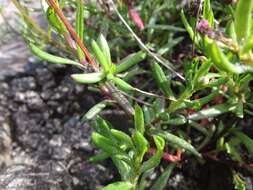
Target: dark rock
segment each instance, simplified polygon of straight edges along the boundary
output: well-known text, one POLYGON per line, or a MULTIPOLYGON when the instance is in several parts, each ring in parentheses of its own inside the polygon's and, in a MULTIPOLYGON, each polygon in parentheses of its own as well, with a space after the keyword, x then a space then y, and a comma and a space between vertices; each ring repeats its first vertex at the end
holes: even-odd
POLYGON ((187 178, 189 177, 182 175, 184 174, 179 172, 173 176, 168 180, 168 184, 167 188, 171 190, 200 190, 196 182, 197 181, 195 181, 190 178, 187 178))
POLYGON ((25 92, 16 92, 14 95, 14 101, 18 102, 16 103, 21 103, 26 104, 29 109, 34 110, 42 110, 45 105, 40 96, 37 92, 33 91, 27 91, 25 92))
POLYGON ((36 77, 37 81, 40 86, 44 87, 45 85, 48 87, 42 89, 46 90, 44 89, 52 87, 56 84, 55 83, 54 78, 51 72, 46 68, 37 68, 35 69, 36 77))
POLYGON ((21 92, 27 91, 30 90, 35 90, 36 88, 36 83, 34 78, 32 77, 23 77, 21 78, 13 79, 10 84, 10 86, 12 90, 12 91, 21 92))
POLYGON ((81 189, 84 190, 101 189, 101 182, 104 184, 108 184, 109 181, 113 179, 114 176, 112 174, 108 169, 101 165, 95 164, 97 165, 91 165, 90 163, 84 162, 78 162, 74 164, 73 164, 70 169, 70 173, 74 176, 74 184, 76 187, 81 189))
POLYGON ((4 82, 0 82, 0 91, 2 96, 7 96, 9 93, 9 87, 8 83, 4 82))
POLYGON ((66 172, 58 172, 56 171, 58 170, 51 166, 46 165, 44 166, 40 165, 40 167, 38 167, 30 165, 12 165, 0 174, 0 189, 3 190, 39 190, 71 190, 71 182, 72 180, 70 175, 66 172))
POLYGON ((7 116, 4 117, 4 114, 0 114, 0 169, 6 165, 10 164, 11 160, 11 144, 12 142, 11 137, 10 124, 7 116))
MULTIPOLYGON (((90 165, 87 160, 94 152, 94 148, 90 142, 90 137, 92 130, 88 124, 81 125, 79 120, 85 111, 96 103, 94 94, 85 93, 84 86, 76 84, 69 76, 72 71, 69 67, 44 64, 34 64, 28 63, 23 70, 25 72, 10 76, 0 83, 0 89, 2 93, 0 95, 0 114, 4 119, 9 118, 9 124, 12 140, 8 144, 1 144, 3 142, 0 130, 0 146, 5 146, 11 153, 13 164, 0 174, 0 189, 7 190, 12 186, 19 190, 39 189, 69 189, 70 185, 64 186, 66 181, 70 184, 72 184, 71 189, 86 189, 92 190, 102 186, 110 182, 113 178, 112 171, 108 168, 101 166, 90 165), (41 188, 41 183, 46 184, 41 188), (17 163, 25 164, 20 166, 17 163), (41 179, 41 174, 45 175, 41 179), (67 173, 72 170, 71 174, 67 173)), ((0 121, 0 125, 5 123, 0 121)))

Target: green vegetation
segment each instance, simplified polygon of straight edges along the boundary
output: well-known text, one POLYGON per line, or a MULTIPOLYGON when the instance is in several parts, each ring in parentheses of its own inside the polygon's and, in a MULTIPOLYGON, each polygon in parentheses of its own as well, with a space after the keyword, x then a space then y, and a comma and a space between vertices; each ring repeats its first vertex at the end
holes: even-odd
MULTIPOLYGON (((253 116, 253 106, 252 87, 249 82, 253 79, 253 25, 252 18, 253 0, 239 0, 233 4, 222 4, 217 1, 203 0, 197 3, 192 2, 186 5, 180 5, 174 0, 144 0, 131 3, 133 1, 106 1, 99 7, 94 0, 86 4, 79 0, 63 0, 59 2, 55 0, 47 0, 47 9, 43 12, 48 21, 48 31, 44 31, 31 17, 32 11, 16 0, 12 0, 19 10, 23 20, 23 36, 29 47, 36 56, 51 63, 62 64, 68 64, 80 70, 71 76, 75 81, 94 88, 99 92, 108 94, 107 99, 97 103, 83 117, 82 122, 90 122, 93 128, 92 143, 102 151, 97 155, 92 156, 89 161, 94 162, 111 158, 121 177, 121 181, 106 185, 103 190, 130 190, 150 188, 158 190, 165 188, 168 179, 177 163, 189 157, 195 157, 200 163, 204 162, 207 157, 223 155, 241 165, 247 165, 247 159, 241 154, 242 148, 249 155, 253 155, 253 140, 244 131, 240 125, 239 120, 253 116), (134 125, 123 131, 117 129, 99 115, 103 110, 118 106, 122 109, 134 125), (155 168, 163 167, 163 162, 167 163, 163 173, 152 183, 152 187, 145 187, 145 181, 155 168), (59 54, 55 56, 47 52, 52 48, 56 48, 59 54), (193 134, 197 134, 200 140, 196 141, 193 134), (52 37, 52 33, 58 34, 56 38, 52 37), (165 158, 164 153, 171 156, 165 158)), ((231 167, 236 189, 243 189, 244 185, 242 180, 231 167)))

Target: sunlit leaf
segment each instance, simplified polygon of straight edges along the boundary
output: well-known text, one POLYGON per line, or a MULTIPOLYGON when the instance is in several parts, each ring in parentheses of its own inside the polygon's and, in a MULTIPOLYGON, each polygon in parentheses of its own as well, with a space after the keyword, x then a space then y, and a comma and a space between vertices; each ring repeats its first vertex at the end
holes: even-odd
POLYGON ((136 130, 138 131, 142 134, 144 134, 145 129, 144 122, 144 115, 142 109, 139 105, 136 105, 135 108, 135 112, 134 116, 135 126, 136 130))
POLYGON ((72 74, 71 77, 76 81, 80 83, 89 84, 97 83, 101 81, 105 78, 105 74, 101 72, 97 72, 99 73, 92 73, 76 74, 72 74))
POLYGON ((30 43, 29 46, 29 47, 34 55, 35 55, 43 60, 50 62, 49 63, 64 64, 75 65, 73 66, 84 67, 81 64, 75 61, 65 58, 64 58, 50 54, 44 51, 35 45, 30 43))
POLYGON ((216 105, 202 110, 198 112, 188 116, 188 119, 191 120, 199 120, 207 118, 212 118, 214 117, 225 113, 234 111, 237 108, 235 107, 237 106, 224 103, 225 104, 216 105))
POLYGON ((156 151, 154 155, 148 160, 143 163, 141 167, 141 172, 146 172, 146 171, 156 167, 157 166, 158 166, 163 155, 163 151, 165 144, 165 142, 163 138, 159 136, 154 136, 154 141, 156 145, 157 150, 156 151))
POLYGON ((130 68, 142 61, 146 58, 146 53, 142 51, 139 51, 139 52, 128 55, 127 57, 122 60, 121 61, 116 67, 116 72, 114 73, 120 73, 126 71, 130 68))
POLYGON ((187 151, 188 151, 194 155, 200 158, 202 157, 200 153, 189 143, 182 138, 181 138, 170 133, 165 131, 154 131, 154 134, 158 135, 162 137, 167 141, 181 148, 186 150, 187 151))
POLYGON ((131 190, 133 189, 133 185, 131 183, 127 182, 117 182, 113 183, 101 189, 104 190, 131 190))
POLYGON ((249 36, 251 27, 252 27, 252 14, 253 4, 253 0, 239 0, 236 7, 235 18, 235 29, 237 34, 237 38, 239 42, 240 43, 244 38, 244 40, 249 36))
MULTIPOLYGON (((77 3, 76 18, 76 30, 77 34, 82 42, 84 38, 84 4, 82 0, 77 0, 76 3, 77 3)), ((78 56, 80 60, 84 60, 85 56, 80 47, 78 45, 77 50, 78 56)))
POLYGON ((111 103, 111 101, 105 100, 95 105, 82 117, 81 122, 86 122, 84 121, 90 120, 92 119, 102 111, 107 105, 111 103))

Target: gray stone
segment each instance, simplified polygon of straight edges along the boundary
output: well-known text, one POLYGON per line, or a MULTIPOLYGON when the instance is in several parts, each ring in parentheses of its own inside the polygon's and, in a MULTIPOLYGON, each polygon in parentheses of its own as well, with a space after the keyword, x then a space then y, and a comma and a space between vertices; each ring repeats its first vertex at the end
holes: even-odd
POLYGON ((14 92, 15 91, 22 92, 30 90, 35 90, 36 88, 36 83, 34 78, 32 77, 25 77, 21 78, 13 79, 10 84, 10 86, 14 92))
POLYGON ((19 102, 17 103, 22 103, 27 105, 29 109, 33 110, 37 110, 44 109, 42 108, 46 106, 45 105, 43 101, 38 93, 34 91, 28 91, 24 92, 16 92, 14 95, 14 101, 19 102))
MULTIPOLYGON (((25 66, 25 72, 18 75, 14 74, 0 82, 0 89, 4 93, 0 93, 0 114, 4 119, 9 118, 11 126, 11 133, 10 153, 12 160, 11 165, 14 169, 0 170, 0 181, 4 180, 5 184, 8 179, 3 176, 16 176, 14 180, 2 188, 0 187, 1 190, 10 190, 8 185, 18 185, 20 181, 28 182, 29 185, 31 179, 40 183, 39 178, 26 178, 15 174, 15 166, 19 173, 23 172, 29 176, 29 172, 34 172, 34 176, 37 176, 37 171, 41 172, 48 169, 48 179, 55 181, 54 174, 58 172, 60 181, 68 180, 72 184, 72 178, 77 178, 74 188, 87 189, 95 189, 113 177, 111 170, 106 171, 86 165, 90 164, 85 162, 94 152, 94 148, 90 143, 90 137, 92 130, 88 125, 81 125, 79 121, 81 115, 86 112, 86 108, 94 104, 94 97, 88 94, 84 94, 84 86, 78 85, 71 80, 67 73, 70 73, 69 67, 50 65, 48 69, 46 64, 32 64, 30 63, 25 66), (27 171, 14 165, 18 163, 25 164, 34 164, 35 171, 32 169, 27 171), (68 177, 62 173, 70 171, 70 167, 75 169, 73 173, 68 177), (82 173, 84 168, 88 169, 87 173, 82 173), (80 163, 85 165, 83 168, 80 163)), ((4 142, 1 138, 1 131, 0 134, 0 149, 4 142)), ((18 189, 25 188, 29 190, 29 187, 25 186, 18 189)))

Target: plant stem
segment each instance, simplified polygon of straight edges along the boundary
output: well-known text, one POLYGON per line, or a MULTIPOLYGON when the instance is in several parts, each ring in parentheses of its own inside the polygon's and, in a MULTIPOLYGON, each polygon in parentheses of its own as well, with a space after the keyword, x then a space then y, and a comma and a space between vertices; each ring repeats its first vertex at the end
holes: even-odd
POLYGON ((76 42, 81 49, 85 55, 88 61, 94 70, 97 71, 98 69, 98 67, 94 60, 92 59, 90 54, 88 50, 83 43, 79 37, 76 33, 74 29, 68 21, 64 15, 61 9, 57 4, 55 0, 47 0, 47 1, 51 7, 55 10, 56 13, 63 23, 69 32, 72 37, 76 42))
POLYGON ((113 99, 117 102, 127 115, 132 116, 134 115, 134 110, 130 103, 129 102, 124 95, 120 93, 120 91, 116 88, 118 87, 115 87, 113 83, 109 82, 108 81, 105 85, 109 90, 113 99))
MULTIPOLYGON (((71 36, 81 49, 85 55, 90 65, 94 71, 98 71, 100 69, 99 68, 95 61, 92 59, 90 54, 88 50, 83 43, 77 34, 74 29, 68 21, 64 15, 61 9, 54 0, 47 0, 48 4, 53 8, 60 19, 63 23, 70 34, 71 36)), ((134 110, 129 102, 123 95, 118 92, 117 88, 111 82, 107 82, 106 84, 100 87, 101 90, 106 93, 110 93, 110 94, 112 97, 129 116, 133 116, 134 112, 134 110)))

